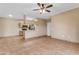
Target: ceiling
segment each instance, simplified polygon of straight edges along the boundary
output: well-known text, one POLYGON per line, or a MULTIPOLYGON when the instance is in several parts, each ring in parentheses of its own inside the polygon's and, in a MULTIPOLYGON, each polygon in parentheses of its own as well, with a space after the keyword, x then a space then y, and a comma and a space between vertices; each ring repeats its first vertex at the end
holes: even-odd
POLYGON ((38 8, 37 4, 35 3, 0 3, 0 17, 8 17, 9 14, 12 14, 13 16, 13 18, 18 19, 22 19, 24 14, 28 17, 33 18, 38 18, 49 19, 50 17, 51 16, 56 14, 62 12, 75 8, 79 7, 79 4, 77 3, 50 3, 54 5, 54 7, 48 9, 52 11, 53 12, 41 14, 40 15, 39 11, 32 11, 33 9, 38 8))

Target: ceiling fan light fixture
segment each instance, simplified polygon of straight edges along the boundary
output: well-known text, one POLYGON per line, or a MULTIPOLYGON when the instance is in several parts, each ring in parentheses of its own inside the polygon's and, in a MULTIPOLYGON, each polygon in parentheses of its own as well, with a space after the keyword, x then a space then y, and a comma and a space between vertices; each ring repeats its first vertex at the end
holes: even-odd
POLYGON ((40 13, 44 12, 41 10, 40 10, 39 9, 40 13))
POLYGON ((44 10, 40 10, 40 14, 47 12, 43 9, 44 10))
POLYGON ((44 13, 47 11, 43 10, 43 14, 44 13))
POLYGON ((52 4, 48 5, 47 5, 43 3, 37 3, 37 4, 39 8, 40 9, 34 9, 34 11, 39 11, 40 13, 41 14, 47 12, 51 12, 51 11, 47 9, 53 7, 53 5, 52 4))

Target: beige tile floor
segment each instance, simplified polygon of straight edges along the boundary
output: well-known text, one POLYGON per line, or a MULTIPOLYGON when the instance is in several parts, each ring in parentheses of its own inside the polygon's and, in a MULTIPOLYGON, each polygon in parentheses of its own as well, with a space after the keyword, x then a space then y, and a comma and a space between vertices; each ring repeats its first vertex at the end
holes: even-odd
POLYGON ((10 37, 4 38, 0 38, 0 54, 3 55, 66 55, 79 54, 79 44, 67 42, 55 39, 51 39, 50 37, 42 37, 29 39, 23 40, 22 41, 21 37, 17 37, 19 36, 15 37, 10 37))

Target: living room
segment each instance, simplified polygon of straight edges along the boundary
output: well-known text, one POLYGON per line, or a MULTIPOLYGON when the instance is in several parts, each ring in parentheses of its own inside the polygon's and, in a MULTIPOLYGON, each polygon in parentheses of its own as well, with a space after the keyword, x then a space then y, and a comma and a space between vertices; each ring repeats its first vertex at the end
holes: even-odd
POLYGON ((59 55, 57 54, 62 55, 64 55, 69 54, 67 55, 75 54, 79 54, 79 15, 78 17, 79 13, 79 3, 50 3, 46 4, 40 3, 0 3, 0 48, 1 46, 0 50, 0 54, 3 55, 59 55))

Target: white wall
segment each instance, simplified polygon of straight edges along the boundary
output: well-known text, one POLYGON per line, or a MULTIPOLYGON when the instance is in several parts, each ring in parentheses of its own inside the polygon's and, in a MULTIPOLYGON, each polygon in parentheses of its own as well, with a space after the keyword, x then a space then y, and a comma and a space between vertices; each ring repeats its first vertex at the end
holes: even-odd
POLYGON ((57 15, 54 15, 51 20, 52 26, 53 26, 52 29, 53 31, 51 36, 53 37, 51 38, 55 38, 68 41, 71 42, 75 42, 79 43, 79 8, 76 9, 75 9, 65 12, 61 13, 57 15))
POLYGON ((7 19, 4 18, 2 19, 0 19, 0 37, 10 36, 14 36, 19 35, 18 26, 17 20, 16 22, 14 19, 9 19, 5 18, 7 19))
POLYGON ((51 36, 51 22, 47 22, 47 36, 51 36))
POLYGON ((0 19, 0 36, 1 38, 4 34, 5 27, 4 22, 4 21, 0 19))

